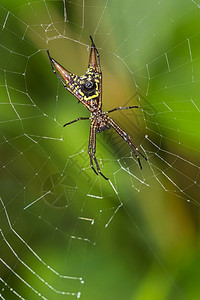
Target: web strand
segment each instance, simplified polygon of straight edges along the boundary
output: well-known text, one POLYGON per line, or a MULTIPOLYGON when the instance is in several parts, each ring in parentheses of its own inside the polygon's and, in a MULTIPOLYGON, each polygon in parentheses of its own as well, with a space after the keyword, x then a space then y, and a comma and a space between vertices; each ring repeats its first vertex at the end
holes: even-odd
MULTIPOLYGON (((1 152, 0 167, 1 180, 0 209, 0 245, 2 249, 0 257, 2 272, 0 276, 0 299, 20 298, 63 299, 85 297, 94 276, 99 285, 99 266, 90 271, 91 253, 96 253, 99 261, 103 251, 104 256, 108 255, 107 246, 115 238, 123 244, 126 238, 138 235, 134 241, 134 256, 139 246, 152 256, 147 265, 153 265, 154 260, 171 289, 175 286, 179 296, 179 289, 167 268, 149 242, 149 233, 143 234, 144 218, 139 219, 140 211, 151 213, 152 206, 159 210, 159 204, 166 196, 165 203, 173 201, 175 209, 178 202, 199 209, 200 179, 199 115, 200 111, 199 96, 199 27, 184 26, 186 20, 194 17, 198 25, 200 9, 198 1, 179 1, 171 4, 166 0, 145 2, 126 1, 113 3, 109 0, 95 1, 25 1, 23 5, 16 4, 10 9, 0 6, 0 91, 1 131, 0 148, 1 152), (47 48, 67 69, 80 75, 87 69, 91 34, 101 58, 103 77, 103 110, 112 112, 112 119, 130 135, 136 148, 148 159, 142 161, 142 171, 138 166, 137 159, 128 146, 112 129, 97 135, 97 156, 100 168, 109 180, 105 180, 91 171, 88 152, 88 122, 77 122, 63 128, 63 124, 68 124, 72 120, 89 118, 88 112, 69 94, 52 74, 46 52, 47 48), (137 110, 113 111, 115 107, 137 107, 137 110), (129 226, 124 235, 123 223, 124 219, 129 226), (106 239, 102 249, 98 248, 102 238, 106 239), (108 236, 110 228, 115 228, 114 235, 108 236)), ((133 293, 124 292, 120 297, 134 297, 133 293)), ((158 213, 155 218, 162 222, 162 217, 158 213)), ((118 296, 116 287, 112 295, 118 296)), ((136 284, 138 295, 141 287, 136 284)), ((133 260, 134 268, 137 269, 137 263, 133 260)), ((141 273, 140 284, 145 274, 141 273)), ((154 271, 147 269, 148 274, 154 271)))

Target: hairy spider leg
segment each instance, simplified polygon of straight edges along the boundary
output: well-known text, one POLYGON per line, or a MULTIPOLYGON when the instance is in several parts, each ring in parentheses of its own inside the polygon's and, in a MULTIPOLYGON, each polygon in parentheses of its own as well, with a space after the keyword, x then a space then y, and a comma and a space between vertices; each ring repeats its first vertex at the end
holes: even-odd
POLYGON ((64 127, 71 124, 76 122, 80 120, 88 120, 91 118, 87 117, 78 117, 78 118, 74 120, 64 124, 63 127, 64 127))
POLYGON ((91 122, 90 131, 89 141, 88 152, 90 159, 90 166, 93 170, 95 173, 95 174, 99 175, 100 174, 104 179, 109 180, 108 178, 103 175, 101 171, 97 160, 95 155, 96 151, 96 127, 95 120, 91 122), (97 171, 95 169, 93 164, 93 160, 94 161, 96 165, 97 171))
POLYGON ((137 106, 129 106, 127 107, 117 107, 106 112, 106 113, 110 113, 115 111, 118 110, 125 110, 135 108, 140 108, 137 106))
POLYGON ((126 141, 133 152, 137 160, 140 167, 140 169, 142 169, 142 165, 141 164, 139 155, 136 153, 139 153, 146 161, 147 159, 139 150, 132 141, 130 136, 116 123, 113 119, 109 117, 109 123, 116 132, 126 141))

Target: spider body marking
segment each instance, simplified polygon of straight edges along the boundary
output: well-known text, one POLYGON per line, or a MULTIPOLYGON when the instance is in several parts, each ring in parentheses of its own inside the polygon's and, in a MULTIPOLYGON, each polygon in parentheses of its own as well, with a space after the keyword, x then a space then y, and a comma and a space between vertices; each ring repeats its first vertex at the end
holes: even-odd
POLYGON ((130 109, 134 108, 138 108, 138 106, 121 107, 117 107, 113 109, 106 112, 102 112, 102 74, 101 70, 99 53, 95 45, 91 36, 90 37, 92 43, 90 53, 88 68, 86 72, 83 76, 78 76, 70 72, 63 67, 55 60, 51 57, 49 51, 47 50, 48 55, 50 60, 51 66, 54 73, 62 83, 67 90, 79 100, 91 113, 90 117, 80 117, 74 120, 63 125, 64 127, 80 120, 91 120, 89 141, 88 152, 90 160, 90 165, 93 170, 97 175, 100 174, 104 179, 108 180, 108 178, 104 176, 100 169, 98 162, 95 155, 96 151, 96 133, 100 133, 111 128, 112 128, 127 142, 135 156, 141 169, 142 167, 139 155, 141 155, 146 160, 146 158, 133 143, 130 136, 110 117, 109 118, 108 114, 117 110, 130 109), (95 163, 96 169, 94 166, 95 163))

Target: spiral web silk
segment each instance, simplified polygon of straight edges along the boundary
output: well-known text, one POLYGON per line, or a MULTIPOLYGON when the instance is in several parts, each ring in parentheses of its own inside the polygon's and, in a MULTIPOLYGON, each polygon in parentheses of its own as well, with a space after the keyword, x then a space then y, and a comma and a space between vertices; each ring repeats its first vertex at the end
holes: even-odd
POLYGON ((1 285, 0 299, 67 299, 71 297, 80 298, 87 286, 87 267, 91 250, 95 247, 100 235, 101 228, 108 228, 116 218, 121 209, 125 211, 149 249, 167 274, 169 282, 171 277, 148 243, 127 207, 137 198, 141 200, 153 189, 156 198, 165 195, 185 202, 198 208, 200 187, 199 172, 199 116, 200 112, 199 91, 199 61, 198 41, 200 34, 198 26, 192 27, 179 36, 181 26, 192 15, 198 19, 200 13, 198 1, 151 1, 145 4, 140 1, 118 3, 110 1, 51 1, 22 1, 9 9, 6 4, 0 7, 0 95, 1 134, 0 147, 1 151, 0 170, 1 178, 0 211, 1 253, 0 257, 1 265, 0 279, 1 285), (139 169, 135 158, 123 141, 110 131, 97 136, 97 154, 103 173, 111 179, 107 182, 91 172, 87 151, 89 123, 75 124, 63 129, 62 124, 86 113, 63 88, 52 74, 46 52, 49 48, 53 57, 76 74, 84 73, 90 47, 89 33, 93 36, 100 53, 103 72, 103 105, 105 110, 120 106, 139 104, 140 109, 113 114, 113 118, 125 129, 130 132, 134 142, 148 158, 147 162, 141 159, 143 170, 139 169), (58 248, 59 257, 58 262, 54 257, 58 248), (39 238, 39 244, 34 243, 39 238))

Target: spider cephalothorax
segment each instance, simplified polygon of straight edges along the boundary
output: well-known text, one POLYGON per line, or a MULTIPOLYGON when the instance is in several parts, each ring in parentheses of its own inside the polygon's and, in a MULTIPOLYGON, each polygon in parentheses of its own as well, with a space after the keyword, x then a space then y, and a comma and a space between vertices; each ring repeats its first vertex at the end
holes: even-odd
POLYGON ((74 120, 63 125, 64 126, 71 124, 80 120, 91 120, 88 152, 90 159, 90 165, 93 170, 97 175, 99 174, 107 180, 109 179, 103 175, 101 171, 95 155, 96 151, 96 134, 106 130, 112 128, 128 143, 131 149, 138 161, 140 167, 142 170, 142 166, 140 161, 139 154, 145 159, 146 158, 138 149, 134 144, 129 135, 107 114, 117 110, 130 109, 134 108, 138 108, 138 106, 121 107, 117 107, 109 111, 105 112, 102 111, 102 74, 101 70, 99 54, 91 36, 90 37, 92 43, 90 53, 89 63, 88 68, 86 72, 83 76, 78 76, 68 71, 52 58, 47 50, 48 55, 51 63, 52 69, 55 74, 59 79, 67 90, 77 98, 91 113, 91 117, 80 117, 74 120), (94 162, 96 166, 96 170, 94 167, 94 162))

